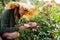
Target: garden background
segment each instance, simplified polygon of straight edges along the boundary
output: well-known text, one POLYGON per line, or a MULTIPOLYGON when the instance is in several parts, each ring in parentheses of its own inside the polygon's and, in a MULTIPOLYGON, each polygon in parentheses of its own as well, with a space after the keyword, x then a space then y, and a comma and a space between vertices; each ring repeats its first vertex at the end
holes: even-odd
MULTIPOLYGON (((49 0, 43 1, 45 0, 30 0, 31 4, 35 6, 37 12, 33 11, 33 13, 37 13, 38 14, 34 16, 28 20, 25 20, 27 19, 22 17, 19 21, 19 23, 18 21, 19 25, 23 25, 24 23, 31 22, 36 22, 37 24, 36 28, 32 28, 32 27, 29 29, 24 30, 20 31, 19 29, 20 37, 15 40, 60 40, 60 5, 53 0, 47 1, 49 0)), ((0 14, 2 14, 2 12, 4 9, 6 4, 10 2, 11 1, 17 1, 17 2, 21 0, 0 0, 0 14)), ((28 16, 27 15, 27 17, 28 17, 28 16)))

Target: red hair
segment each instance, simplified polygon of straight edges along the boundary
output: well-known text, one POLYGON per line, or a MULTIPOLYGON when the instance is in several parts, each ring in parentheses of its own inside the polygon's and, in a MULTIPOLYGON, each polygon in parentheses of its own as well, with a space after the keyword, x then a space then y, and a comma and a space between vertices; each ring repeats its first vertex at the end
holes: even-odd
POLYGON ((5 8, 8 9, 14 9, 21 6, 19 4, 18 2, 11 2, 7 4, 5 8))

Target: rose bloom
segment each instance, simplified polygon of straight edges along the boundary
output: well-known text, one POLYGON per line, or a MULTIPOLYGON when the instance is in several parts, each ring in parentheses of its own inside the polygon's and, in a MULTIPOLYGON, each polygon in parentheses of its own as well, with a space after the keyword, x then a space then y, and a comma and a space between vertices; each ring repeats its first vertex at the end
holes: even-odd
POLYGON ((44 7, 52 7, 52 3, 46 3, 45 5, 44 3, 44 7))

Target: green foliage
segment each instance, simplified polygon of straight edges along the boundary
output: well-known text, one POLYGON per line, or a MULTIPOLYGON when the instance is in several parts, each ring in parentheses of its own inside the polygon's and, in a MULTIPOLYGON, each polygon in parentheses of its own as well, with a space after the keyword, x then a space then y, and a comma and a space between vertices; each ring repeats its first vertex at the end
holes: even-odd
POLYGON ((1 14, 3 9, 5 8, 3 7, 2 7, 1 3, 0 5, 0 14, 1 14))
MULTIPOLYGON (((2 6, 2 3, 0 3, 0 15, 5 8, 5 6, 2 6)), ((5 5, 12 1, 13 0, 4 0, 5 5)), ((15 1, 19 1, 21 0, 17 0, 15 1)), ((1 2, 1 1, 0 0, 0 2, 1 2)))
MULTIPOLYGON (((59 27, 60 25, 59 25, 60 19, 59 18, 60 18, 60 15, 58 13, 60 13, 60 8, 58 6, 55 5, 55 6, 54 5, 52 7, 43 7, 44 2, 41 7, 40 4, 37 5, 35 5, 39 12, 39 14, 29 20, 29 21, 27 21, 26 19, 22 19, 22 20, 24 20, 23 22, 22 21, 20 21, 20 23, 23 23, 23 24, 27 22, 36 22, 37 23, 37 25, 35 29, 26 29, 26 30, 20 31, 21 36, 20 36, 20 40, 57 40, 58 36, 60 35, 60 27, 59 27), (22 36, 22 35, 24 35, 22 36), (39 6, 38 5, 39 5, 39 6), (39 9, 40 8, 40 9, 39 9)), ((36 3, 36 0, 35 3, 36 3)), ((21 19, 20 19, 21 20, 21 19)))
MULTIPOLYGON (((40 15, 36 15, 37 16, 31 19, 29 22, 36 22, 37 23, 37 25, 35 29, 27 29, 27 30, 20 31, 20 34, 22 34, 20 35, 20 40, 32 40, 33 39, 33 40, 52 40, 52 34, 51 33, 52 33, 52 30, 54 30, 55 29, 55 26, 53 26, 51 25, 51 27, 50 27, 50 23, 47 22, 47 21, 43 20, 43 18, 40 17, 40 15), (38 20, 38 21, 37 20, 38 20), (52 28, 51 27, 52 27, 52 28), (54 29, 53 28, 54 28, 54 29), (21 38, 22 37, 22 38, 21 38)), ((23 21, 23 23, 26 23, 23 21)), ((21 23, 22 21, 20 22, 21 23)), ((21 19, 20 19, 21 20, 21 19)))

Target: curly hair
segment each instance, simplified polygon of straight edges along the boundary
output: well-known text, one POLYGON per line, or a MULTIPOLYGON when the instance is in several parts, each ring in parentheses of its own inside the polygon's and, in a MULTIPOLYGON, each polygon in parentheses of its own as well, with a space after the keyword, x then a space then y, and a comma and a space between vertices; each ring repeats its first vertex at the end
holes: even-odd
POLYGON ((5 8, 6 9, 15 11, 14 12, 15 22, 17 23, 20 18, 19 9, 20 6, 18 2, 11 2, 7 4, 5 8))
POLYGON ((19 13, 20 8, 22 8, 26 11, 28 12, 28 8, 26 7, 25 6, 25 5, 18 2, 11 2, 7 4, 5 8, 6 9, 12 10, 13 8, 14 12, 14 15, 16 23, 20 18, 21 16, 19 13))
POLYGON ((14 9, 14 16, 15 16, 16 23, 21 16, 18 11, 19 11, 19 9, 23 8, 25 12, 26 11, 26 14, 23 15, 24 17, 26 16, 26 17, 28 17, 28 18, 31 17, 32 15, 35 15, 34 11, 35 12, 35 10, 33 10, 35 8, 27 4, 24 3, 19 3, 19 2, 11 2, 6 5, 6 7, 5 7, 6 9, 14 9), (18 16, 17 18, 16 16, 18 16), (24 15, 26 15, 24 16, 24 15))
POLYGON ((11 2, 7 4, 5 8, 8 9, 14 9, 20 6, 18 2, 11 2))

